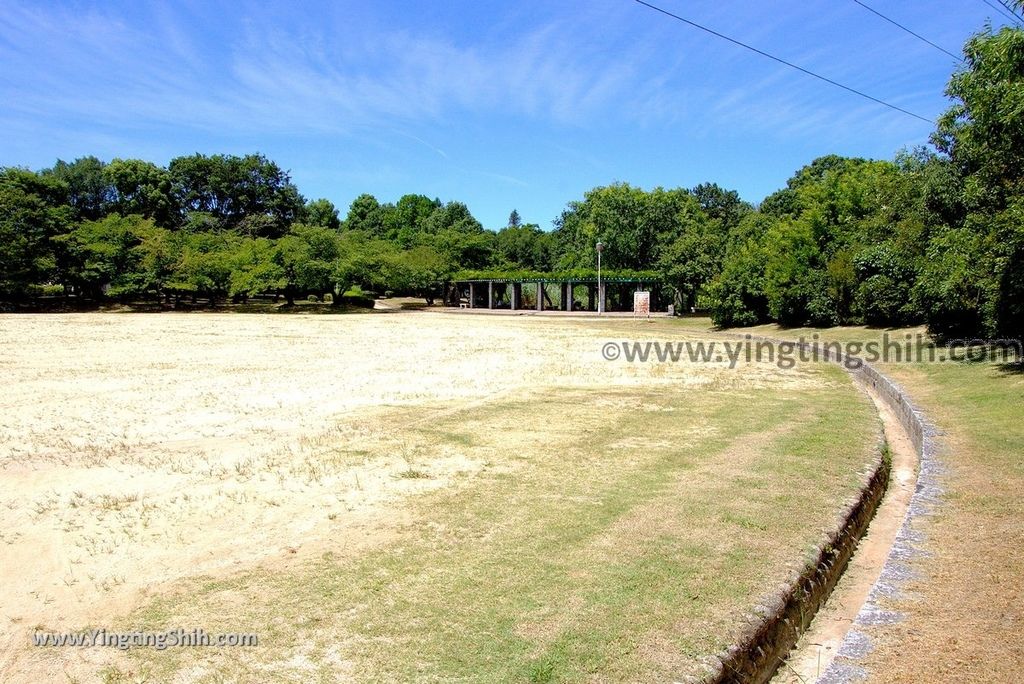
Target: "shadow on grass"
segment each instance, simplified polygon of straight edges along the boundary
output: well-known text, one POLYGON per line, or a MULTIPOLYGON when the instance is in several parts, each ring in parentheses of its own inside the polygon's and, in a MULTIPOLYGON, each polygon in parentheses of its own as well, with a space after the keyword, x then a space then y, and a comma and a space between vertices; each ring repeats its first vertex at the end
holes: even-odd
POLYGON ((999 364, 996 366, 999 372, 1005 375, 1024 375, 1024 360, 1018 360, 1018 361, 999 364))

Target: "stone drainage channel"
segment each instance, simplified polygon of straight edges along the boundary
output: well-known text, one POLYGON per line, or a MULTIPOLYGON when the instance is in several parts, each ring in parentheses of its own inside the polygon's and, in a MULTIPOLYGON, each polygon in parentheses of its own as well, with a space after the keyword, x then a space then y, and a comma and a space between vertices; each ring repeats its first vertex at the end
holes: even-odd
MULTIPOLYGON (((778 672, 778 680, 843 684, 863 681, 868 674, 860 662, 873 648, 865 627, 900 621, 901 614, 881 608, 880 600, 900 595, 902 585, 912 578, 911 561, 922 553, 919 549, 923 536, 918 525, 936 507, 940 496, 937 433, 901 388, 868 363, 862 361, 858 368, 850 369, 844 357, 820 345, 796 343, 810 353, 816 345, 818 357, 844 366, 878 407, 886 436, 877 449, 875 463, 869 468, 858 496, 849 502, 839 525, 819 547, 816 562, 797 574, 749 616, 749 627, 738 642, 711 660, 704 684, 769 682, 778 672), (849 564, 849 575, 830 602, 830 595, 849 564), (873 527, 861 547, 857 548, 870 523, 873 527), (885 496, 892 475, 893 489, 885 496), (826 610, 814 617, 824 605, 826 610)), ((745 337, 776 344, 782 341, 770 338, 745 337)))

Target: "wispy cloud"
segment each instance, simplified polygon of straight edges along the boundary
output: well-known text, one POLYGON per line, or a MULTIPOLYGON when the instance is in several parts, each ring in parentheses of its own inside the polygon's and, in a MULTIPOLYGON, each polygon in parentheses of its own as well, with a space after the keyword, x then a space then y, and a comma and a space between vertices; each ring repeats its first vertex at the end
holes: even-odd
POLYGON ((116 12, 95 10, 82 14, 67 8, 15 5, 6 10, 0 24, 0 52, 7 74, 0 86, 8 110, 28 115, 116 126, 162 123, 214 130, 344 131, 362 125, 438 119, 462 112, 497 111, 523 116, 551 118, 566 124, 588 120, 635 85, 645 56, 642 48, 607 55, 598 48, 587 49, 576 25, 557 21, 529 28, 505 43, 468 46, 434 36, 417 36, 405 29, 350 35, 339 47, 328 38, 334 27, 305 26, 301 33, 254 23, 220 27, 229 38, 227 47, 199 45, 182 18, 159 6, 143 22, 126 20, 116 12))
MULTIPOLYGON (((559 125, 602 125, 613 119, 639 126, 686 125, 698 132, 728 121, 744 128, 788 132, 836 122, 833 98, 807 96, 820 91, 814 84, 788 78, 784 68, 758 66, 757 57, 687 28, 613 4, 596 4, 586 13, 568 11, 510 30, 503 41, 476 41, 405 27, 346 26, 334 18, 318 23, 264 21, 257 10, 219 25, 162 4, 125 11, 13 3, 0 15, 0 59, 6 67, 0 81, 1 115, 39 118, 88 129, 133 130, 175 126, 210 132, 289 133, 346 133, 371 128, 404 130, 413 123, 446 121, 476 114, 543 120, 559 125), (632 31, 614 30, 629 18, 632 31), (197 34, 193 26, 205 25, 207 33, 197 34), (711 70, 726 77, 709 81, 711 70), (742 72, 744 78, 733 80, 728 75, 742 72), (665 44, 679 47, 666 53, 665 44)), ((779 47, 801 64, 826 68, 831 75, 862 83, 865 53, 877 54, 892 47, 876 43, 855 54, 840 54, 828 43, 779 47)), ((707 12, 708 21, 755 43, 777 44, 783 21, 766 9, 752 10, 738 25, 736 15, 711 5, 693 10, 707 12)), ((871 82, 883 93, 905 89, 915 76, 910 66, 897 64, 871 82)), ((848 125, 875 119, 869 108, 843 106, 841 116, 848 125)), ((822 14, 807 31, 819 30, 840 15, 822 14)), ((445 151, 412 133, 414 139, 444 157, 445 151)))

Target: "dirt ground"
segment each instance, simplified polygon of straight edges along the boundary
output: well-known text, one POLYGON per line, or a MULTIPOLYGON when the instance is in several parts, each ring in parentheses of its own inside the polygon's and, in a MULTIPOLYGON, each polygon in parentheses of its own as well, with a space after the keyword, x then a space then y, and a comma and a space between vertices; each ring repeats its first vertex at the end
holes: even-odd
MULTIPOLYGON (((0 628, 0 679, 11 681, 70 679, 118 654, 83 649, 57 659, 43 649, 27 649, 32 630, 77 630, 86 625, 104 625, 183 577, 226 575, 258 562, 288 564, 344 542, 349 551, 380 544, 404 510, 395 504, 408 494, 441 488, 484 467, 453 447, 429 461, 430 477, 418 477, 418 454, 401 439, 401 429, 429 416, 542 387, 629 387, 661 379, 685 387, 814 387, 821 379, 800 369, 783 374, 771 363, 726 373, 724 363, 659 369, 603 361, 600 349, 610 329, 569 321, 553 326, 550 322, 416 313, 360 316, 259 316, 204 314, 117 315, 85 314, 0 317, 0 372, 7 382, 0 401, 0 576, 3 612, 0 628), (360 448, 388 443, 392 457, 359 461, 360 448), (312 507, 328 512, 323 516, 302 515, 312 507)), ((623 320, 612 330, 637 332, 646 322, 623 320)))
POLYGON ((1024 469, 1019 412, 1024 396, 1024 376, 987 364, 891 368, 887 369, 909 392, 941 431, 944 501, 924 527, 923 556, 914 563, 915 578, 909 584, 905 596, 890 601, 888 607, 906 615, 902 622, 868 631, 876 641, 876 649, 865 659, 870 681, 892 683, 933 682, 1021 682, 1024 665, 1024 564, 1021 550, 1024 543, 1024 469))
MULTIPOLYGON (((917 553, 908 559, 910 574, 897 596, 882 599, 879 606, 902 616, 897 623, 858 627, 871 639, 870 650, 856 662, 865 669, 865 681, 906 684, 921 682, 1020 682, 1024 665, 1024 565, 1021 550, 1024 545, 1024 424, 1020 419, 1020 408, 1024 403, 1024 367, 1018 364, 987 360, 974 363, 888 363, 878 367, 901 386, 938 432, 941 498, 933 513, 915 523, 917 553)), ((806 635, 789 668, 778 675, 777 682, 813 681, 828 659, 827 649, 835 650, 831 635, 856 614, 845 606, 858 601, 850 595, 850 585, 858 586, 858 557, 853 557, 852 578, 844 578, 824 609, 824 625, 806 635)), ((765 325, 753 332, 779 337, 822 335, 821 339, 879 341, 883 331, 860 327, 788 330, 765 325)), ((893 339, 926 333, 922 327, 887 331, 893 339)), ((870 545, 877 529, 874 521, 864 544, 870 545)))
POLYGON ((847 567, 833 591, 791 653, 772 679, 773 684, 801 684, 817 680, 834 658, 884 566, 910 503, 915 487, 918 458, 910 438, 892 411, 874 391, 866 389, 880 415, 892 460, 892 473, 887 491, 847 567))

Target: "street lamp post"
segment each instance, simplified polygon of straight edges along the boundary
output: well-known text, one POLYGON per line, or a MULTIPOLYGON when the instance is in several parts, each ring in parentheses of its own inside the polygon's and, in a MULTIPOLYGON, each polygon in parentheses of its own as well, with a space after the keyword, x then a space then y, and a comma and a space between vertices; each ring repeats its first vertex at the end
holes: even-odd
POLYGON ((601 279, 601 257, 604 247, 603 243, 599 242, 596 244, 597 258, 597 262, 598 266, 597 270, 598 278, 598 304, 597 306, 599 315, 603 314, 604 310, 604 301, 602 284, 601 279))

